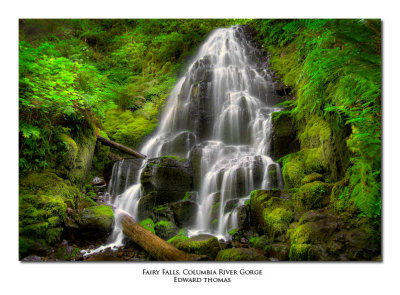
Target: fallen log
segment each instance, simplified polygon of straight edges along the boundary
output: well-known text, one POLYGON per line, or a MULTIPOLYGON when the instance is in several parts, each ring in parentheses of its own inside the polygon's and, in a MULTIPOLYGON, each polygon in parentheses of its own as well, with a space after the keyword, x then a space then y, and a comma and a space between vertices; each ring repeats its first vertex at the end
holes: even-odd
POLYGON ((123 229, 124 234, 131 238, 134 242, 140 246, 147 252, 155 259, 159 261, 196 261, 201 259, 202 257, 198 255, 186 253, 176 248, 151 232, 145 229, 141 226, 129 215, 125 213, 119 213, 122 214, 121 221, 123 229))
POLYGON ((133 156, 137 158, 142 158, 142 159, 146 158, 146 156, 128 147, 118 143, 110 140, 106 138, 99 135, 97 135, 97 140, 103 144, 117 149, 125 153, 133 156))

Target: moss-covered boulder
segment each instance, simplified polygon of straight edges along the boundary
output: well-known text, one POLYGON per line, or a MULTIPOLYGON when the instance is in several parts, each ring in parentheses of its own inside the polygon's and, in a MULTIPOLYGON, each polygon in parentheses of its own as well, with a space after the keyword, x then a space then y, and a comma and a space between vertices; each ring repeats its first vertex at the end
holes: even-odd
POLYGON ((296 132, 297 132, 293 119, 288 111, 273 112, 271 116, 272 122, 272 132, 271 137, 272 137, 270 153, 271 157, 275 160, 279 159, 285 155, 298 151, 300 147, 296 132))
POLYGON ((94 206, 98 205, 97 204, 94 200, 89 197, 85 196, 81 196, 83 197, 78 198, 77 202, 76 207, 78 210, 82 210, 82 209, 94 206))
POLYGON ((329 255, 328 251, 330 240, 334 237, 336 233, 340 232, 343 226, 342 220, 325 208, 320 210, 312 210, 305 212, 293 229, 288 230, 287 234, 290 239, 291 247, 289 256, 291 260, 336 260, 331 256, 329 255))
POLYGON ((219 251, 215 260, 218 261, 267 261, 266 257, 259 252, 255 249, 247 248, 230 248, 232 249, 227 249, 219 251))
POLYGON ((264 214, 265 228, 268 233, 270 237, 275 237, 279 235, 285 234, 293 218, 294 214, 290 211, 286 209, 280 207, 272 210, 272 211, 268 210, 264 210, 264 214))
POLYGON ((314 172, 304 177, 301 181, 301 185, 302 185, 316 181, 319 181, 324 182, 324 179, 322 175, 318 173, 314 172))
POLYGON ((99 205, 86 208, 82 210, 78 210, 72 214, 72 220, 76 223, 78 227, 77 234, 90 241, 104 241, 108 236, 112 230, 112 226, 114 221, 114 215, 112 210, 110 206, 104 205, 99 205))
POLYGON ((287 198, 287 193, 281 190, 257 190, 252 192, 250 200, 250 211, 251 221, 260 234, 266 234, 269 238, 274 238, 279 235, 284 235, 289 227, 289 225, 294 216, 293 211, 293 205, 291 200, 287 198))
POLYGON ((206 255, 210 260, 214 260, 221 248, 217 238, 211 235, 202 234, 202 235, 195 236, 187 239, 184 238, 173 242, 176 247, 181 250, 185 252, 190 253, 201 255, 206 255))
POLYGON ((19 210, 20 253, 21 257, 38 250, 38 243, 44 245, 52 245, 60 240, 64 225, 67 219, 67 204, 74 206, 76 198, 79 193, 78 189, 68 181, 62 179, 52 172, 48 171, 31 173, 20 179, 19 210))
POLYGON ((296 195, 296 199, 300 201, 303 207, 308 210, 321 208, 329 204, 331 191, 331 185, 324 183, 320 181, 314 181, 314 182, 303 184, 299 189, 296 195))
POLYGON ((175 236, 178 232, 179 231, 175 224, 176 223, 174 223, 170 221, 158 221, 154 226, 155 234, 165 240, 167 240, 175 236))
POLYGON ((332 180, 339 180, 343 175, 349 161, 349 153, 344 140, 345 136, 339 136, 340 131, 333 132, 329 122, 317 116, 311 116, 297 125, 300 126, 298 135, 301 150, 287 155, 280 160, 282 167, 282 173, 285 183, 286 188, 298 187, 309 182, 323 180, 315 174, 306 178, 309 174, 317 173, 332 180))

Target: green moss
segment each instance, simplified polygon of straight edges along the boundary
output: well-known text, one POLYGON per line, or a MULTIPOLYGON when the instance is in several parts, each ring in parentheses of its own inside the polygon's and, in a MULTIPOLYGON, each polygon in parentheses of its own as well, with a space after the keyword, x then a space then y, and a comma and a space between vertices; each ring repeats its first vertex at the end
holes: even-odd
POLYGON ((270 242, 270 241, 266 236, 262 236, 254 237, 254 236, 250 238, 249 242, 251 247, 265 251, 268 249, 270 242))
POLYGON ((20 259, 31 251, 32 248, 34 247, 35 243, 33 240, 27 238, 21 237, 19 237, 19 253, 20 259))
POLYGON ((21 240, 29 240, 36 241, 41 240, 50 245, 55 243, 59 238, 62 231, 62 227, 67 217, 66 213, 67 207, 67 203, 73 203, 79 191, 76 187, 49 171, 38 173, 32 173, 28 175, 20 180, 19 213, 19 228, 21 240))
POLYGON ((227 249, 219 251, 215 260, 218 261, 262 261, 266 260, 264 256, 256 252, 255 250, 246 248, 230 248, 232 249, 227 249))
POLYGON ((286 199, 280 198, 282 191, 280 190, 271 190, 267 191, 263 190, 256 190, 251 193, 250 204, 250 210, 253 222, 256 227, 261 234, 267 234, 273 236, 276 234, 283 233, 286 229, 288 225, 286 220, 290 217, 290 219, 293 218, 292 202, 286 199), (281 210, 275 210, 279 208, 281 210))
POLYGON ((282 170, 281 168, 283 179, 284 179, 285 187, 288 188, 298 187, 306 174, 305 169, 303 158, 303 153, 297 152, 298 153, 293 153, 286 156, 278 160, 282 163, 282 170))
MULTIPOLYGON (((107 134, 114 140, 124 145, 135 148, 139 145, 147 134, 151 133, 158 123, 157 116, 158 110, 154 107, 149 108, 144 108, 140 111, 132 112, 128 110, 124 111, 113 109, 107 111, 103 126, 107 134)), ((149 102, 148 102, 149 105, 154 105, 149 102)))
POLYGON ((112 209, 111 206, 104 205, 101 205, 97 206, 89 208, 92 213, 97 217, 105 217, 103 216, 109 217, 113 219, 114 219, 114 214, 112 209))
POLYGON ((330 194, 331 189, 330 185, 319 181, 313 181, 315 182, 308 183, 300 187, 296 195, 296 199, 300 201, 303 207, 308 210, 313 209, 321 208, 329 203, 329 199, 328 198, 330 194))
POLYGON ((56 253, 56 257, 58 260, 67 261, 73 260, 80 252, 80 249, 76 247, 72 248, 73 247, 60 247, 62 248, 58 248, 56 253))
POLYGON ((59 228, 51 228, 46 231, 46 240, 49 244, 53 244, 59 241, 60 241, 61 235, 63 231, 63 228, 61 227, 57 227, 59 228))
POLYGON ((299 138, 302 148, 314 148, 319 147, 325 144, 330 144, 331 137, 332 131, 328 122, 324 120, 320 117, 314 115, 307 117, 307 123, 304 128, 304 130, 299 134, 299 138))
POLYGON ((82 209, 95 206, 98 204, 95 201, 90 198, 86 196, 84 196, 80 198, 79 199, 77 202, 77 209, 81 210, 82 209))
POLYGON ((151 231, 154 235, 155 234, 154 225, 155 225, 153 220, 149 218, 144 220, 143 220, 138 224, 147 230, 151 231))
POLYGON ((187 235, 187 233, 186 229, 181 229, 178 234, 167 241, 169 243, 175 246, 175 247, 180 243, 189 239, 187 235))
POLYGON ((290 238, 291 243, 294 244, 307 244, 311 242, 312 236, 312 230, 309 228, 308 224, 303 224, 296 226, 296 228, 287 230, 287 233, 290 238))
POLYGON ((174 223, 170 221, 162 221, 164 220, 157 222, 154 226, 155 233, 160 237, 164 239, 168 239, 172 237, 176 234, 177 230, 177 229, 174 223))
POLYGON ((212 236, 206 235, 201 235, 187 239, 184 239, 178 242, 176 245, 177 248, 185 252, 200 255, 207 255, 210 259, 214 260, 217 254, 221 249, 220 245, 217 238, 212 236))
POLYGON ((310 257, 310 255, 311 245, 307 244, 292 244, 289 253, 289 259, 292 261, 304 261, 311 260, 310 257))
POLYGON ((228 230, 228 234, 232 236, 236 233, 237 233, 239 229, 233 229, 229 231, 228 230))
POLYGON ((316 181, 323 181, 323 176, 321 174, 314 172, 306 176, 302 179, 301 184, 302 185, 316 181))
POLYGON ((185 200, 189 199, 190 195, 190 192, 186 192, 184 198, 181 200, 185 200))
POLYGON ((63 165, 64 165, 66 169, 71 169, 74 167, 76 158, 78 153, 78 147, 76 143, 71 137, 66 134, 59 134, 59 139, 63 144, 65 148, 63 160, 63 165))
POLYGON ((264 219, 266 224, 267 232, 268 230, 270 236, 274 237, 281 234, 284 234, 289 227, 289 225, 293 218, 293 213, 283 208, 276 208, 271 213, 268 209, 264 213, 264 219))

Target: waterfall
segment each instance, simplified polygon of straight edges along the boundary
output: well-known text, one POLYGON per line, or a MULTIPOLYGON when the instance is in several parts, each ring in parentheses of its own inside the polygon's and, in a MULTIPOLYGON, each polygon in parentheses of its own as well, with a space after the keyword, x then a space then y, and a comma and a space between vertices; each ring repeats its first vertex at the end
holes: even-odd
MULTIPOLYGON (((196 222, 189 230, 189 234, 208 233, 227 239, 229 230, 238 227, 238 209, 248 199, 251 192, 256 189, 269 189, 273 187, 284 188, 279 166, 268 155, 271 136, 271 114, 281 109, 274 106, 276 102, 272 81, 265 63, 266 59, 261 51, 246 36, 246 30, 239 26, 214 30, 201 47, 185 75, 181 78, 172 91, 162 115, 159 126, 152 137, 145 142, 140 151, 147 159, 167 155, 173 155, 194 160, 194 155, 198 155, 200 159, 199 181, 195 184, 199 196, 197 200, 199 207, 196 218, 196 222), (269 175, 272 168, 276 170, 276 183, 272 183, 269 175)), ((146 164, 144 160, 140 160, 140 167, 136 166, 136 176, 123 161, 115 164, 109 190, 110 194, 117 196, 111 201, 115 208, 128 212, 135 218, 137 217, 137 205, 141 195, 140 174, 146 164)), ((114 245, 122 242, 122 231, 117 224, 109 242, 114 245)))

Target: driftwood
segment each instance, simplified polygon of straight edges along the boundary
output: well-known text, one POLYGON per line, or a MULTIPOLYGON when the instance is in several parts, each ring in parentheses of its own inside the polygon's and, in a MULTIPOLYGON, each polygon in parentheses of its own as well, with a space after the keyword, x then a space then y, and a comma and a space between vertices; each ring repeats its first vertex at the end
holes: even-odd
POLYGON ((124 234, 131 238, 135 243, 139 245, 155 259, 161 261, 196 261, 202 259, 198 255, 186 253, 178 249, 165 241, 151 232, 145 229, 141 226, 129 215, 125 213, 119 213, 122 214, 121 221, 123 229, 124 234))
POLYGON ((99 135, 97 135, 97 140, 103 144, 117 149, 125 153, 133 156, 137 158, 142 158, 142 159, 146 158, 146 156, 128 147, 118 143, 110 140, 106 138, 99 135))

